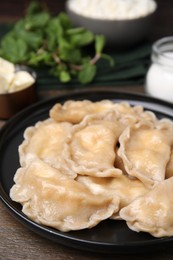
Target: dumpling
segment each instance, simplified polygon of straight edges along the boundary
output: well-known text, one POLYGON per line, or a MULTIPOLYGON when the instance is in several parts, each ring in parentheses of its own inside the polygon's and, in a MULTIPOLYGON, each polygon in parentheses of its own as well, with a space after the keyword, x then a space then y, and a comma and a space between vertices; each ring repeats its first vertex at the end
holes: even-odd
MULTIPOLYGON (((135 199, 140 196, 145 194, 149 191, 148 190, 143 183, 136 179, 131 179, 124 175, 120 175, 120 176, 110 178, 85 176, 79 176, 75 179, 79 182, 83 184, 89 189, 90 189, 93 194, 101 195, 105 195, 106 194, 110 196, 114 197, 118 196, 120 200, 120 204, 119 209, 123 208, 129 204, 135 199)), ((120 219, 119 212, 120 211, 118 211, 111 216, 112 219, 120 219)))
POLYGON ((72 125, 68 122, 58 123, 51 119, 46 119, 46 120, 38 122, 35 126, 27 128, 24 133, 24 140, 19 147, 19 151, 20 163, 22 167, 30 163, 33 159, 38 158, 46 162, 55 167, 60 169, 64 168, 64 172, 74 175, 74 178, 76 175, 69 169, 67 169, 64 159, 62 155, 63 145, 64 147, 64 141, 68 134, 71 130, 72 125))
POLYGON ((114 163, 116 155, 115 151, 115 147, 117 143, 119 136, 121 132, 121 126, 114 122, 107 120, 96 119, 95 117, 89 117, 84 119, 81 123, 75 126, 66 140, 66 144, 67 142, 65 153, 68 157, 67 161, 71 169, 79 174, 84 175, 88 175, 102 177, 108 177, 120 175, 122 172, 121 170, 114 167, 114 163))
POLYGON ((69 100, 70 101, 66 101, 62 106, 60 103, 55 104, 50 111, 50 117, 59 122, 63 122, 66 121, 75 124, 81 122, 83 118, 87 115, 89 115, 102 112, 107 111, 113 108, 114 104, 114 103, 108 100, 104 100, 97 102, 92 102, 88 100, 79 101, 69 100))
POLYGON ((154 236, 154 237, 158 237, 173 236, 173 219, 172 215, 173 209, 173 177, 168 179, 155 185, 153 189, 146 194, 136 199, 126 207, 120 210, 120 217, 126 221, 129 228, 135 231, 140 232, 140 231, 147 232, 154 236))
POLYGON ((165 177, 166 179, 172 177, 173 175, 173 150, 172 148, 170 158, 166 167, 166 172, 165 177))
POLYGON ((108 218, 119 209, 119 198, 114 196, 114 198, 104 195, 105 196, 92 194, 89 189, 82 184, 70 178, 66 175, 61 174, 58 169, 54 168, 40 160, 34 160, 29 166, 17 169, 14 179, 15 183, 10 191, 10 195, 11 199, 22 204, 22 210, 29 218, 38 223, 55 228, 62 231, 77 230, 87 228, 91 228, 96 225, 101 221, 108 218))
POLYGON ((170 135, 165 133, 164 129, 158 129, 153 125, 149 123, 148 124, 144 123, 145 124, 136 124, 128 128, 126 128, 119 138, 120 146, 118 150, 118 154, 123 161, 124 166, 127 173, 131 176, 137 178, 143 182, 146 186, 152 186, 155 182, 159 182, 165 180, 165 169, 170 157, 171 147, 171 140, 170 135))
POLYGON ((114 164, 115 167, 121 169, 121 170, 124 175, 128 175, 126 170, 122 159, 119 155, 117 151, 118 151, 118 145, 115 150, 116 154, 116 156, 114 164))

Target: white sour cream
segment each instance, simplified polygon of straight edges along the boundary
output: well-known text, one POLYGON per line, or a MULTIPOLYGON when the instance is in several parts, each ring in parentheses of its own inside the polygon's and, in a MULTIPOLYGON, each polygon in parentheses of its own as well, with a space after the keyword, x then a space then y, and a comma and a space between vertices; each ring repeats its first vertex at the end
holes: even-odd
POLYGON ((173 103, 173 66, 172 69, 169 67, 168 67, 158 64, 152 64, 147 74, 146 79, 146 92, 150 95, 157 98, 173 103))
POLYGON ((173 38, 171 35, 170 37, 166 37, 159 40, 153 44, 152 57, 151 55, 152 61, 152 63, 148 71, 146 76, 146 80, 145 89, 148 94, 152 96, 169 102, 173 104, 173 38))

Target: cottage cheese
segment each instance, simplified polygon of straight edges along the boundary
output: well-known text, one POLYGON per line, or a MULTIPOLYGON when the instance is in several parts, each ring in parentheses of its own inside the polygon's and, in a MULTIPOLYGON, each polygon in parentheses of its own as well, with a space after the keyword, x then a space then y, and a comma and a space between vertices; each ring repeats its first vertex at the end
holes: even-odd
POLYGON ((69 0, 68 3, 69 8, 76 13, 88 17, 102 19, 111 19, 109 20, 117 19, 121 20, 122 19, 132 19, 136 18, 143 17, 153 12, 154 12, 157 7, 156 2, 153 0, 91 0, 69 0))

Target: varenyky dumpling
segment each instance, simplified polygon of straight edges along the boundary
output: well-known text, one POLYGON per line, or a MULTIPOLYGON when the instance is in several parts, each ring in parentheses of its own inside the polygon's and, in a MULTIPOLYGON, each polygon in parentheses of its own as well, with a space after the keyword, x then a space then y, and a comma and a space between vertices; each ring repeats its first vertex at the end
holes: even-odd
POLYGON ((71 130, 72 125, 68 122, 58 123, 51 119, 46 119, 35 124, 35 126, 29 127, 25 130, 24 135, 24 140, 19 147, 19 153, 20 163, 22 167, 30 163, 33 159, 38 158, 48 163, 56 168, 58 168, 71 175, 76 178, 76 176, 66 165, 64 159, 62 155, 63 145, 64 147, 64 141, 68 134, 71 130))
POLYGON ((122 160, 127 173, 131 176, 137 178, 143 182, 146 186, 152 186, 155 182, 159 182, 165 180, 165 169, 168 162, 170 158, 172 138, 170 134, 166 134, 165 131, 172 132, 172 128, 165 129, 161 129, 159 124, 159 129, 152 124, 148 123, 140 124, 136 124, 126 128, 119 138, 120 146, 118 150, 118 155, 122 160))
MULTIPOLYGON (((106 178, 100 177, 82 176, 78 176, 76 179, 78 182, 83 183, 89 189, 90 189, 93 194, 102 195, 106 194, 110 196, 114 197, 118 196, 120 200, 120 204, 119 209, 120 209, 126 206, 139 196, 146 194, 148 190, 142 182, 137 179, 131 179, 127 176, 122 174, 122 175, 115 177, 106 178)), ((120 219, 119 212, 119 211, 111 215, 111 219, 120 219)))
POLYGON ((166 179, 172 177, 173 177, 173 149, 172 147, 170 158, 166 167, 166 171, 165 176, 166 179))
POLYGON ((67 144, 64 154, 68 155, 67 161, 71 169, 79 174, 83 175, 87 175, 103 177, 109 177, 116 176, 122 174, 121 170, 114 167, 114 163, 116 155, 115 152, 115 147, 119 136, 121 132, 121 128, 117 123, 106 120, 96 119, 92 117, 89 117, 85 120, 84 120, 79 124, 73 127, 71 133, 66 140, 67 144))
POLYGON ((135 231, 140 232, 140 231, 147 232, 156 237, 173 236, 173 219, 172 215, 173 209, 173 177, 168 179, 155 185, 153 189, 146 194, 136 199, 126 207, 120 210, 120 217, 126 221, 129 228, 135 231))
POLYGON ((113 198, 106 195, 98 195, 92 194, 88 188, 82 184, 70 178, 66 175, 61 174, 58 170, 40 160, 34 160, 30 165, 23 168, 19 168, 14 178, 15 184, 10 191, 10 196, 13 200, 22 204, 22 210, 29 218, 38 223, 55 228, 62 231, 76 230, 93 227, 103 220, 109 218, 119 209, 119 198, 115 196, 113 198))
POLYGON ((75 123, 79 123, 86 115, 90 115, 92 114, 106 111, 114 107, 114 103, 108 100, 104 100, 99 102, 92 102, 88 100, 79 101, 69 100, 70 101, 66 101, 62 106, 60 103, 55 104, 50 111, 50 117, 59 122, 63 122, 66 121, 75 124, 75 123))

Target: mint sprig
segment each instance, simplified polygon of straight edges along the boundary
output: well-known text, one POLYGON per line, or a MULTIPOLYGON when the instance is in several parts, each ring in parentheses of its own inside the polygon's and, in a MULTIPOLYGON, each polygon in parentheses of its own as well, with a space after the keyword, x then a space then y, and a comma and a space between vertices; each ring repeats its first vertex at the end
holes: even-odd
POLYGON ((26 15, 15 24, 12 30, 3 37, 0 47, 0 56, 16 64, 23 64, 31 66, 35 66, 46 65, 50 67, 50 72, 60 79, 61 82, 66 83, 70 81, 73 77, 77 78, 80 83, 85 84, 91 82, 95 78, 97 71, 97 62, 101 59, 107 59, 112 66, 113 64, 113 60, 109 55, 102 53, 105 45, 105 37, 102 35, 95 35, 90 31, 85 28, 75 27, 74 28, 67 14, 63 12, 56 16, 52 16, 48 10, 43 8, 38 2, 31 2, 31 3, 26 11, 26 15), (86 47, 89 47, 93 56, 86 51, 86 47))

